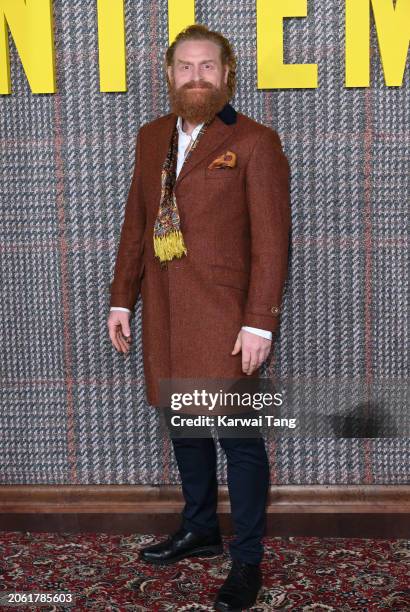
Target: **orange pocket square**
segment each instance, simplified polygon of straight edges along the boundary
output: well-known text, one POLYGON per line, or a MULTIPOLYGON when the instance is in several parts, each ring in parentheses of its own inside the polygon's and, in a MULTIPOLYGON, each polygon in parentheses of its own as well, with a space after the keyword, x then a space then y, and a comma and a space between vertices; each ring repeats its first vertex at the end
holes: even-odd
POLYGON ((208 169, 222 168, 226 167, 230 167, 232 168, 236 166, 236 160, 237 158, 234 152, 228 150, 223 154, 218 157, 209 164, 208 169))

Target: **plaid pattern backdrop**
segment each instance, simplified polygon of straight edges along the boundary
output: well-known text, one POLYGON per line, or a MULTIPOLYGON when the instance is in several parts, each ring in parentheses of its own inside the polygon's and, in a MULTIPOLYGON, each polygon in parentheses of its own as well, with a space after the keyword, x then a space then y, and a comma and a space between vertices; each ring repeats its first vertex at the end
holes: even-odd
MULTIPOLYGON (((140 125, 170 111, 161 61, 168 43, 167 0, 125 0, 128 93, 99 93, 96 0, 57 0, 53 2, 58 94, 32 95, 11 37, 9 41, 13 92, 0 100, 1 150, 1 444, 0 482, 5 484, 64 483, 173 483, 180 482, 170 440, 160 428, 157 411, 145 403, 140 329, 141 300, 133 320, 134 350, 126 359, 112 348, 107 333, 108 297, 126 198, 132 174, 136 133, 140 125)), ((196 3, 196 20, 229 36, 239 57, 238 89, 232 104, 236 109, 278 130, 291 165, 292 235, 291 265, 279 335, 275 348, 275 373, 283 378, 313 383, 342 380, 348 387, 343 418, 362 417, 367 424, 357 437, 280 437, 269 443, 272 484, 396 484, 409 482, 409 438, 402 433, 407 404, 398 390, 408 377, 409 256, 408 245, 409 204, 410 80, 408 64, 402 88, 385 86, 375 31, 371 40, 371 88, 344 88, 344 3, 338 0, 310 2, 308 19, 285 19, 285 62, 319 63, 319 88, 315 90, 256 90, 256 1, 213 2, 205 0, 196 3), (394 428, 395 438, 365 420, 376 406, 394 428), (369 399, 376 386, 380 389, 376 405, 369 399), (355 392, 361 384, 366 390, 363 402, 355 392)), ((226 483, 226 461, 218 444, 220 482, 226 483)), ((321 412, 332 411, 332 404, 324 398, 321 412)))

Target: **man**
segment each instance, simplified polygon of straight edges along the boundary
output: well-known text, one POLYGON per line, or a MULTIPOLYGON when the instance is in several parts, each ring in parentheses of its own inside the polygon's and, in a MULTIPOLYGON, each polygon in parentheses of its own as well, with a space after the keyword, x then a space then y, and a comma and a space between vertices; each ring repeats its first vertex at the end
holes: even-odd
MULTIPOLYGON (((129 317, 141 290, 143 308, 142 317, 143 360, 148 402, 155 407, 159 401, 159 383, 160 379, 257 377, 259 367, 269 354, 273 332, 278 329, 281 299, 287 272, 290 219, 289 196, 289 165, 276 132, 235 110, 227 101, 233 96, 236 83, 236 59, 227 38, 200 25, 192 25, 179 34, 166 53, 167 78, 172 112, 140 127, 137 138, 135 167, 127 202, 112 284, 108 325, 111 341, 118 352, 128 353, 131 340, 129 317)), ((228 485, 236 538, 229 545, 232 567, 213 604, 217 610, 241 610, 254 604, 262 584, 260 565, 263 554, 262 540, 266 522, 265 506, 269 482, 269 466, 263 438, 218 438, 227 456, 228 485)), ((165 541, 141 550, 141 559, 156 564, 173 563, 185 557, 221 554, 223 548, 217 517, 216 451, 213 438, 172 438, 185 500, 181 528, 165 541)))

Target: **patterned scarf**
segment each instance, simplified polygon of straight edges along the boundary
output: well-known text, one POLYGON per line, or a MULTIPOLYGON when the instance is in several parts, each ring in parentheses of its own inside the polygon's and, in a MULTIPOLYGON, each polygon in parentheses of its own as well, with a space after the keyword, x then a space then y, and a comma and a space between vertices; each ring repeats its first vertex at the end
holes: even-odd
MULTIPOLYGON (((168 152, 162 168, 161 181, 161 195, 159 208, 154 227, 153 239, 155 256, 159 258, 161 264, 176 257, 180 257, 187 254, 187 250, 184 241, 180 226, 180 219, 174 189, 176 178, 176 173, 178 150, 178 132, 177 125, 175 125, 168 152)), ((210 122, 210 121, 204 123, 194 141, 185 156, 184 164, 191 153, 197 146, 200 139, 210 122)))

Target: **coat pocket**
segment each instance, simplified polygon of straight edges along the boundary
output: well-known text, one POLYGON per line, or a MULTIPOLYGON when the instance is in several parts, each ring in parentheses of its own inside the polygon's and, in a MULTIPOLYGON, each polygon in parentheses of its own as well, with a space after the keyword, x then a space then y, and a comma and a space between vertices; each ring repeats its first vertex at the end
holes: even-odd
POLYGON ((217 285, 232 287, 245 291, 247 291, 249 282, 249 276, 245 269, 232 268, 228 266, 216 264, 211 264, 210 266, 212 282, 217 285))
POLYGON ((239 167, 235 166, 234 168, 228 167, 216 168, 210 169, 206 167, 205 170, 205 180, 212 179, 221 180, 237 178, 239 174, 239 167))

